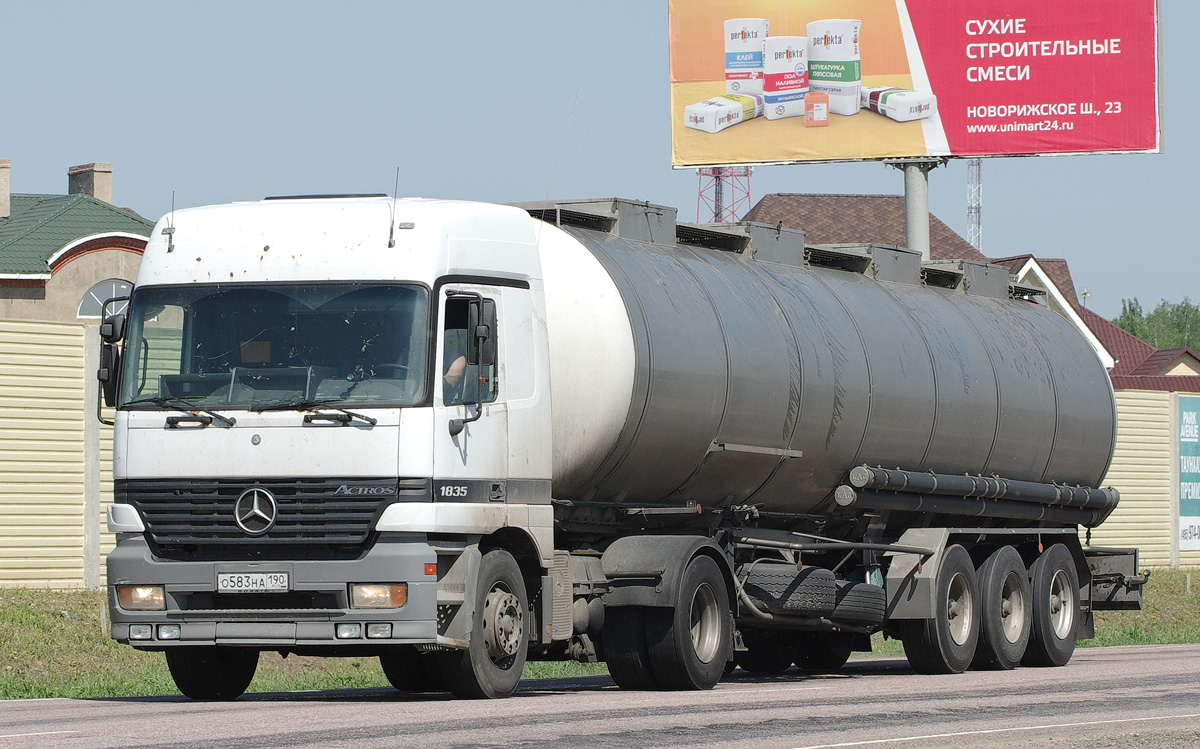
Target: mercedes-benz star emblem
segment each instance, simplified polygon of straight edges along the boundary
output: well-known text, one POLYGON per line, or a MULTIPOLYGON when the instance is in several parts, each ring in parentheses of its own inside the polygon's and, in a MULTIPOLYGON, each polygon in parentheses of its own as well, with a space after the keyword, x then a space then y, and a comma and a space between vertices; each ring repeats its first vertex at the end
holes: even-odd
POLYGON ((269 491, 261 487, 252 487, 242 492, 235 503, 234 512, 235 522, 246 534, 256 536, 264 534, 276 524, 278 508, 275 499, 269 491))

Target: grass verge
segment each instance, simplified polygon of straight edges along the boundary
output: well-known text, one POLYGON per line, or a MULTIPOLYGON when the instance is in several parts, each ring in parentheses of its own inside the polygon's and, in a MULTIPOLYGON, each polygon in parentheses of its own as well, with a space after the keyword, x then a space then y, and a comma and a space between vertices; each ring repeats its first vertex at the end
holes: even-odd
MULTIPOLYGON (((102 592, 0 588, 0 699, 59 697, 108 697, 177 694, 161 654, 142 652, 110 640, 102 630, 104 598, 102 592)), ((1096 612, 1097 639, 1080 642, 1081 646, 1200 643, 1200 572, 1192 571, 1192 593, 1186 594, 1186 572, 1158 570, 1151 575, 1146 588, 1144 611, 1096 612)), ((383 687, 388 685, 376 658, 318 658, 294 656, 284 659, 274 653, 264 653, 249 692, 383 687)), ((607 673, 605 665, 568 662, 528 663, 524 678, 566 678, 607 673)), ((875 652, 881 656, 903 656, 901 643, 875 635, 875 652)))

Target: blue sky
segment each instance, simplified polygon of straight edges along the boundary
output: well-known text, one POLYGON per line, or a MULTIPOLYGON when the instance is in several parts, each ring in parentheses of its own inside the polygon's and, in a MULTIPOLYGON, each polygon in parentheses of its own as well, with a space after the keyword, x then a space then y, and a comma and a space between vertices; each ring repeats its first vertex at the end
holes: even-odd
MULTIPOLYGON (((0 158, 12 159, 13 192, 66 192, 66 167, 97 160, 114 164, 114 201, 154 220, 171 208, 172 190, 180 207, 284 194, 392 191, 399 166, 401 195, 512 202, 543 199, 621 196, 677 206, 682 220, 696 220, 697 173, 670 168, 666 1, 654 0, 478 2, 369 2, 334 4, 294 0, 287 2, 4 3, 1 8, 0 158)), ((1163 0, 1164 154, 991 159, 984 163, 983 252, 994 257, 1024 253, 1068 259, 1078 290, 1090 290, 1089 307, 1110 318, 1119 313, 1121 298, 1138 297, 1148 309, 1160 299, 1200 301, 1200 265, 1192 246, 1200 194, 1196 184, 1200 98, 1190 89, 1200 57, 1191 31, 1200 27, 1200 3, 1163 0)), ((880 163, 758 167, 751 182, 754 198, 773 192, 902 193, 902 173, 880 163)), ((930 173, 931 210, 960 234, 966 231, 966 164, 956 161, 930 173)))

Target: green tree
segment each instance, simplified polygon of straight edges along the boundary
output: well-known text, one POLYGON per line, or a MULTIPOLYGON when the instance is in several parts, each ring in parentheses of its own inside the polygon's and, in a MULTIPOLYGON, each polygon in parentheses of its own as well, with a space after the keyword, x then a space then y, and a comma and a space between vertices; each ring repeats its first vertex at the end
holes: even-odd
POLYGON ((1111 322, 1158 349, 1188 347, 1200 352, 1200 307, 1190 301, 1188 296, 1178 303, 1171 303, 1162 299, 1151 313, 1146 314, 1137 298, 1131 300, 1123 299, 1121 314, 1111 322))

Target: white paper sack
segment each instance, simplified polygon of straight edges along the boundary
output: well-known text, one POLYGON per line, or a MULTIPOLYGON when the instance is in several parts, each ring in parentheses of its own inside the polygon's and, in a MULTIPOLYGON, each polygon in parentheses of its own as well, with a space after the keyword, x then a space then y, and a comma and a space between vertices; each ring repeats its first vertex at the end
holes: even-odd
POLYGON ((763 104, 761 95, 752 95, 727 94, 686 106, 684 113, 686 127, 710 133, 716 133, 731 126, 763 114, 763 104))
POLYGON ((807 66, 807 38, 796 36, 768 37, 763 46, 763 81, 764 116, 770 120, 804 115, 804 98, 809 90, 809 76, 807 66))
POLYGON ((842 115, 855 115, 860 109, 861 66, 858 39, 862 21, 855 19, 822 19, 808 24, 808 56, 811 91, 825 91, 830 97, 830 112, 842 115))
POLYGON ((764 40, 768 37, 769 21, 764 18, 736 18, 724 21, 726 91, 730 94, 752 94, 763 93, 763 70, 762 47, 764 40))
POLYGON ((862 87, 860 98, 862 108, 871 110, 898 122, 908 122, 932 116, 937 110, 937 102, 935 94, 891 87, 862 87))

